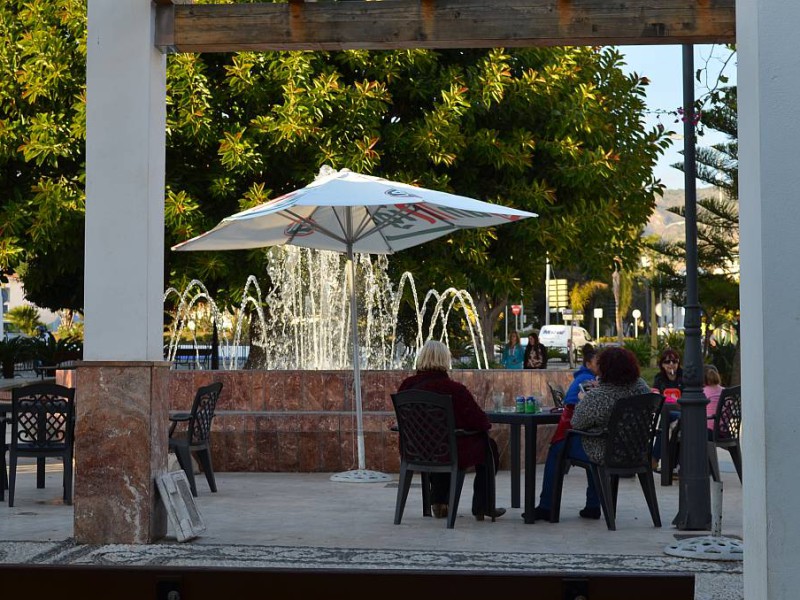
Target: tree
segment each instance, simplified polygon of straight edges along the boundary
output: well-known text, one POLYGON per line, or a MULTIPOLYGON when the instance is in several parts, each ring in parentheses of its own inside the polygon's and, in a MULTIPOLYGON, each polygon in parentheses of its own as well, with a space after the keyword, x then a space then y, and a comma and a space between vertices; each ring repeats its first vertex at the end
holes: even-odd
MULTIPOLYGON (((714 186, 718 192, 710 197, 699 198, 697 202, 699 293, 708 324, 717 325, 737 320, 739 302, 738 156, 736 87, 726 87, 716 91, 713 103, 703 116, 705 126, 719 131, 727 135, 729 141, 697 149, 696 176, 699 180, 714 186)), ((678 244, 666 250, 679 261, 685 256, 685 245, 678 244)), ((683 217, 685 213, 683 206, 669 210, 683 217)), ((683 170, 683 164, 677 164, 673 167, 683 170)))
MULTIPOLYGON (((706 325, 706 350, 713 327, 724 325, 738 327, 739 303, 738 144, 737 139, 737 90, 735 86, 721 86, 713 88, 706 97, 697 102, 709 104, 709 108, 702 113, 703 126, 720 131, 728 137, 727 141, 707 147, 699 147, 696 152, 696 179, 715 187, 716 193, 697 200, 698 251, 698 288, 706 325)), ((664 258, 657 266, 663 288, 680 303, 685 293, 685 279, 680 269, 685 259, 685 244, 652 244, 664 258)), ((683 217, 685 213, 683 206, 669 210, 683 217)), ((733 380, 738 383, 738 371, 735 365, 733 380)), ((738 346, 733 364, 739 365, 738 346)), ((683 171, 684 164, 672 165, 683 171)))
POLYGON ((0 6, 0 125, 0 272, 17 271, 25 285, 27 298, 36 304, 56 310, 63 308, 82 309, 84 185, 86 0, 8 0, 0 6))
POLYGON ((613 50, 559 48, 512 51, 495 50, 479 60, 480 69, 467 68, 462 77, 464 103, 456 123, 440 136, 443 143, 464 145, 459 155, 455 151, 448 173, 449 185, 459 193, 538 212, 540 218, 496 229, 465 232, 404 252, 397 264, 401 269, 413 269, 419 280, 468 288, 476 299, 487 347, 510 293, 517 294, 522 282, 543 279, 545 252, 561 269, 577 269, 589 276, 605 275, 615 255, 629 262, 635 261, 639 233, 654 207, 653 194, 662 189, 651 175, 652 165, 667 143, 661 130, 643 131, 640 121, 644 80, 635 75, 626 78, 619 69, 621 57, 613 50))
MULTIPOLYGON (((526 278, 542 278, 545 252, 563 269, 578 268, 588 276, 606 272, 614 255, 626 262, 636 259, 639 231, 649 217, 660 185, 650 171, 668 142, 663 131, 643 129, 645 79, 621 72, 622 55, 610 48, 534 48, 519 50, 280 52, 193 55, 177 54, 168 56, 167 157, 165 205, 166 242, 169 246, 208 229, 229 214, 263 202, 309 183, 323 163, 535 211, 541 218, 498 228, 464 232, 403 253, 392 263, 399 272, 411 265, 421 285, 452 285, 473 290, 488 345, 508 294, 526 278)), ((0 268, 18 271, 34 303, 54 309, 82 307, 85 29, 85 2, 78 0, 9 0, 0 9, 4 47, 0 52, 2 121, 9 130, 1 149, 3 197, 0 207, 0 268)), ((202 280, 220 304, 235 304, 248 273, 263 273, 264 250, 216 253, 167 253, 167 282, 180 289, 194 277, 202 280)))
POLYGON ((13 308, 6 313, 6 320, 20 332, 28 336, 34 336, 37 332, 37 328, 43 324, 38 312, 34 306, 28 305, 21 305, 13 308))

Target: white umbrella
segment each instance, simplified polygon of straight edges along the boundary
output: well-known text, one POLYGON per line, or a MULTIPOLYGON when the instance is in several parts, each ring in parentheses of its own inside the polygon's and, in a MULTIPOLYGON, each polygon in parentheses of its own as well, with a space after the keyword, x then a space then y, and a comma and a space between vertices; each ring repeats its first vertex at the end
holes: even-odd
POLYGON ((177 251, 249 249, 286 244, 346 253, 350 264, 351 282, 351 322, 353 349, 354 387, 357 420, 358 469, 338 478, 349 481, 371 481, 386 480, 384 476, 365 470, 365 460, 355 282, 354 252, 380 254, 390 254, 440 237, 460 229, 499 225, 538 215, 531 213, 456 195, 351 172, 346 169, 336 171, 327 166, 322 168, 318 177, 307 186, 260 205, 225 218, 214 229, 173 247, 177 251))

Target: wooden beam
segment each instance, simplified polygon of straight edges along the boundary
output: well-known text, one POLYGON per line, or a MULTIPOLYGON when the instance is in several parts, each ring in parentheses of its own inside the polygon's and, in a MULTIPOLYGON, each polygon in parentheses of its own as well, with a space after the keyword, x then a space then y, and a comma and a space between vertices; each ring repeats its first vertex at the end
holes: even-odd
POLYGON ((733 43, 735 39, 735 0, 408 0, 313 2, 293 1, 289 3, 272 3, 211 5, 176 4, 159 8, 158 24, 156 44, 164 52, 217 52, 279 50, 311 50, 504 47, 571 45, 608 45, 733 43))

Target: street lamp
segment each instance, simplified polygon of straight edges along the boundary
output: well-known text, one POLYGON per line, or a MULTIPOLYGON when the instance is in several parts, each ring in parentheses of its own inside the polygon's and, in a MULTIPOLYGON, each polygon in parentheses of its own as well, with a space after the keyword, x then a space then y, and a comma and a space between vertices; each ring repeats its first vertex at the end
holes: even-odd
POLYGON ((681 450, 680 457, 681 471, 679 497, 679 511, 672 523, 682 530, 708 530, 711 524, 711 514, 706 423, 706 406, 708 402, 703 393, 703 364, 701 348, 700 311, 698 292, 697 208, 695 144, 694 75, 693 45, 685 44, 682 48, 683 89, 684 149, 686 261, 685 347, 683 359, 683 393, 678 402, 681 408, 681 450))
POLYGON ((632 315, 634 319, 634 323, 635 339, 638 339, 638 332, 639 320, 641 316, 641 312, 639 309, 635 309, 632 311, 632 315))

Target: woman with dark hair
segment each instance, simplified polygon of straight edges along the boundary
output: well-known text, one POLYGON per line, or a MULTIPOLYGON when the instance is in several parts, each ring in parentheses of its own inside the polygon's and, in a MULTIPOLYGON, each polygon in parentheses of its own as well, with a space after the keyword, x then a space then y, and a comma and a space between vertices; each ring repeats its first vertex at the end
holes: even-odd
POLYGON ((547 369, 547 348, 540 342, 538 334, 534 332, 529 335, 528 339, 528 343, 525 349, 524 358, 524 369, 547 369))
MULTIPOLYGON (((573 381, 565 393, 564 402, 564 408, 555 432, 552 438, 545 464, 539 504, 534 513, 535 519, 542 519, 549 520, 550 516, 553 482, 557 467, 558 457, 565 442, 566 431, 572 428, 571 420, 576 406, 580 401, 584 390, 596 384, 597 364, 597 350, 590 344, 585 344, 582 349, 583 357, 583 364, 573 374, 573 381)), ((592 479, 588 477, 587 499, 590 495, 596 498, 592 479)))
MULTIPOLYGON (((680 357, 677 351, 673 348, 667 347, 661 353, 658 360, 659 372, 655 375, 652 388, 662 394, 668 389, 674 389, 683 390, 682 370, 680 366, 680 357)), ((657 471, 661 456, 661 434, 660 431, 656 434, 652 451, 652 468, 657 471)), ((671 411, 669 415, 669 421, 672 423, 680 418, 680 413, 676 411, 671 411)))
MULTIPOLYGON (((440 341, 428 340, 417 355, 416 365, 417 373, 405 379, 399 387, 399 391, 415 389, 449 395, 452 400, 456 428, 475 431, 488 431, 491 427, 488 418, 468 389, 463 385, 451 379, 448 372, 451 367, 451 355, 447 346, 440 341)), ((506 513, 505 509, 486 506, 489 477, 493 477, 499 465, 499 455, 496 443, 490 436, 474 436, 461 436, 457 438, 459 464, 461 468, 475 467, 475 475, 473 491, 472 511, 477 520, 482 521, 484 516, 499 517, 506 513), (491 447, 495 465, 491 468, 485 464, 487 439, 491 447)), ((450 480, 450 473, 431 473, 429 477, 431 486, 431 509, 436 518, 447 518, 450 480)))
MULTIPOLYGON (((567 451, 569 456, 583 461, 602 462, 606 440, 604 433, 615 404, 618 399, 650 392, 650 387, 640 376, 640 371, 637 359, 631 351, 620 347, 609 347, 600 352, 597 358, 597 366, 599 381, 597 386, 587 389, 583 397, 576 407, 572 419, 572 428, 599 434, 597 437, 572 437, 567 451)), ((599 519, 601 515, 600 502, 593 485, 588 485, 585 508, 580 511, 580 516, 589 519, 599 519)), ((591 479, 587 471, 587 478, 591 484, 591 479)))
POLYGON ((653 388, 658 389, 659 393, 663 394, 665 389, 674 388, 681 390, 683 389, 682 371, 680 364, 680 357, 677 351, 668 347, 662 351, 658 361, 659 371, 654 377, 653 388))

